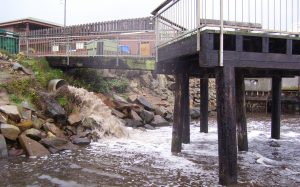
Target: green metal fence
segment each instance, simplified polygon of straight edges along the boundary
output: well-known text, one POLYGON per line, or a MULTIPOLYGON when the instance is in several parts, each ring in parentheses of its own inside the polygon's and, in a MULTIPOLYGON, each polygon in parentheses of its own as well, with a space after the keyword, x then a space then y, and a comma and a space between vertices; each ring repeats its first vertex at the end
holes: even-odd
POLYGON ((0 50, 4 50, 12 54, 16 54, 19 53, 19 36, 17 34, 0 29, 0 50))

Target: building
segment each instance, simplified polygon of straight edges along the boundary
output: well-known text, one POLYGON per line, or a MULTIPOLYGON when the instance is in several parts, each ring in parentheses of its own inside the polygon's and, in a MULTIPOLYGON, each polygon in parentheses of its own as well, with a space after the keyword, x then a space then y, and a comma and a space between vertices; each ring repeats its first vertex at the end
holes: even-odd
POLYGON ((34 18, 29 17, 29 18, 20 19, 16 20, 9 21, 0 23, 0 29, 4 29, 4 30, 16 33, 21 33, 19 34, 28 33, 30 32, 28 31, 37 30, 50 28, 61 27, 62 25, 55 23, 34 18))

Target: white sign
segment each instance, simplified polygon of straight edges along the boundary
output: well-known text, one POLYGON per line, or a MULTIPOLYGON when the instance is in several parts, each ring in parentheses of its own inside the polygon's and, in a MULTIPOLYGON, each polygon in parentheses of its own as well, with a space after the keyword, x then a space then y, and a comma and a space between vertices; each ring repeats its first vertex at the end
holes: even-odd
POLYGON ((76 49, 84 49, 84 43, 76 43, 76 49))
POLYGON ((58 45, 54 45, 53 47, 52 45, 52 51, 54 52, 58 52, 59 50, 59 46, 58 45))

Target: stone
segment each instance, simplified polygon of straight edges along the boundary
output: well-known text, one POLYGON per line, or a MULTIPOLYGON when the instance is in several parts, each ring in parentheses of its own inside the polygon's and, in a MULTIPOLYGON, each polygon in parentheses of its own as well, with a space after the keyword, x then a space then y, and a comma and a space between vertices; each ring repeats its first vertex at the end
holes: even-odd
POLYGON ((141 117, 133 110, 131 110, 131 116, 133 120, 139 121, 143 121, 141 117))
POLYGON ((1 124, 1 128, 0 126, 1 132, 6 139, 7 137, 7 139, 15 141, 18 136, 20 133, 21 132, 19 128, 13 125, 7 124, 1 124))
POLYGON ((169 125, 171 124, 162 117, 158 115, 155 115, 154 118, 155 119, 151 122, 151 126, 152 124, 155 128, 156 127, 171 126, 169 125))
POLYGON ((21 118, 20 114, 18 110, 17 106, 13 105, 2 105, 4 106, 0 106, 0 112, 1 112, 7 115, 9 117, 7 118, 13 121, 18 123, 19 121, 20 123, 21 118))
POLYGON ((76 136, 72 138, 72 143, 76 145, 82 145, 80 146, 89 145, 91 143, 91 139, 86 137, 82 138, 80 137, 76 137, 76 136))
POLYGON ((42 129, 40 128, 44 125, 42 124, 45 124, 45 121, 39 118, 35 117, 34 119, 33 117, 33 127, 36 129, 42 129))
POLYGON ((128 99, 130 103, 131 101, 132 103, 137 99, 137 95, 129 95, 128 99))
POLYGON ((111 109, 112 113, 112 115, 116 116, 117 117, 122 119, 126 117, 125 116, 122 112, 117 111, 119 110, 111 109))
POLYGON ((0 123, 7 123, 7 119, 8 121, 7 116, 0 112, 0 123))
POLYGON ((128 104, 128 102, 122 97, 115 94, 113 96, 114 102, 128 104))
POLYGON ((31 120, 32 118, 32 111, 30 110, 24 109, 22 112, 22 118, 27 120, 31 120))
POLYGON ((7 93, 5 90, 0 90, 0 106, 4 105, 8 105, 10 103, 8 94, 7 93))
POLYGON ((0 135, 0 158, 4 158, 8 156, 8 153, 6 141, 3 135, 1 133, 0 135))
POLYGON ((199 119, 200 117, 200 109, 196 108, 194 108, 190 110, 190 114, 191 118, 195 120, 195 119, 199 119))
POLYGON ((35 111, 37 110, 28 102, 27 101, 23 101, 21 104, 22 107, 28 110, 35 111))
POLYGON ((151 122, 154 118, 154 113, 146 110, 142 110, 140 114, 140 116, 146 124, 151 122))
POLYGON ((82 122, 82 127, 88 128, 91 129, 96 126, 98 126, 98 122, 93 118, 91 117, 87 117, 83 119, 82 122))
POLYGON ((154 109, 152 104, 143 96, 139 96, 136 100, 136 102, 142 105, 146 110, 153 111, 154 109))
POLYGON ((66 117, 66 113, 63 107, 58 103, 54 97, 46 93, 42 92, 38 92, 38 102, 42 109, 44 114, 48 117, 54 119, 55 121, 56 122, 61 124, 66 125, 67 121, 66 117))
POLYGON ((11 157, 15 157, 25 154, 24 150, 22 149, 17 149, 13 148, 8 151, 8 155, 11 157))
POLYGON ((274 141, 272 141, 268 142, 269 146, 272 147, 280 147, 280 144, 278 142, 274 141))
POLYGON ((42 135, 41 131, 33 128, 29 129, 28 128, 25 132, 21 133, 24 134, 28 137, 34 140, 39 141, 41 140, 42 136, 42 135))
POLYGON ((164 117, 167 121, 172 122, 173 120, 173 114, 169 113, 167 113, 165 117, 164 117))
POLYGON ((21 64, 14 62, 16 63, 13 63, 12 69, 15 71, 21 71, 26 74, 28 75, 32 75, 32 72, 31 71, 27 69, 23 66, 21 64))
POLYGON ((47 138, 51 138, 56 137, 54 134, 49 131, 48 131, 46 136, 47 138))
POLYGON ((68 122, 69 124, 74 126, 80 124, 81 120, 82 120, 81 115, 79 112, 73 112, 75 113, 71 113, 68 118, 68 122))
POLYGON ((32 120, 23 120, 22 122, 17 125, 22 132, 26 130, 31 128, 33 125, 33 124, 32 120))
POLYGON ((56 136, 61 138, 65 138, 64 132, 55 125, 56 124, 46 122, 43 126, 43 127, 46 131, 50 131, 52 133, 56 136))
POLYGON ((142 127, 143 125, 144 124, 140 121, 135 120, 131 119, 126 119, 126 123, 125 126, 132 127, 133 128, 142 127))
POLYGON ((50 138, 45 138, 40 141, 40 143, 44 145, 44 146, 48 148, 51 153, 56 153, 60 151, 67 150, 73 150, 77 148, 76 146, 67 140, 63 138, 55 137, 48 137, 50 138))
POLYGON ((73 135, 77 134, 76 129, 76 127, 72 126, 66 126, 65 129, 66 132, 69 132, 67 133, 73 135))
POLYGON ((28 156, 37 157, 43 156, 50 155, 50 152, 42 145, 38 142, 30 138, 23 134, 19 136, 19 141, 22 147, 26 152, 28 156))
POLYGON ((154 130, 156 129, 152 126, 148 124, 147 123, 144 127, 149 130, 154 130))

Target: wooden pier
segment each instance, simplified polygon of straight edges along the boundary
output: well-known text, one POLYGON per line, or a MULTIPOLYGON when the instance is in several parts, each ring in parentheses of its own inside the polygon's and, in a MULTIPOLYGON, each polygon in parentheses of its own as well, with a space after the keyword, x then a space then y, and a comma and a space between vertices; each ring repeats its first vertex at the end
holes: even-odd
POLYGON ((200 33, 201 44, 200 51, 197 51, 197 35, 195 34, 159 48, 158 49, 158 61, 156 65, 156 73, 167 74, 173 74, 176 78, 176 90, 172 144, 172 152, 181 152, 181 143, 187 143, 189 139, 189 134, 184 130, 188 125, 187 115, 189 110, 189 106, 185 99, 189 96, 188 83, 189 77, 196 77, 201 79, 201 109, 200 131, 206 133, 208 132, 208 122, 207 118, 208 114, 208 91, 207 78, 216 78, 217 105, 218 141, 219 163, 219 180, 221 185, 237 184, 237 155, 238 151, 247 151, 248 147, 247 128, 245 102, 245 91, 244 78, 262 77, 263 78, 272 78, 272 126, 270 134, 271 138, 280 139, 281 89, 281 79, 284 77, 300 76, 300 56, 299 37, 285 36, 278 36, 265 33, 257 34, 246 32, 227 32, 224 36, 224 62, 223 66, 219 66, 219 38, 220 34, 214 30, 206 30, 200 33))

